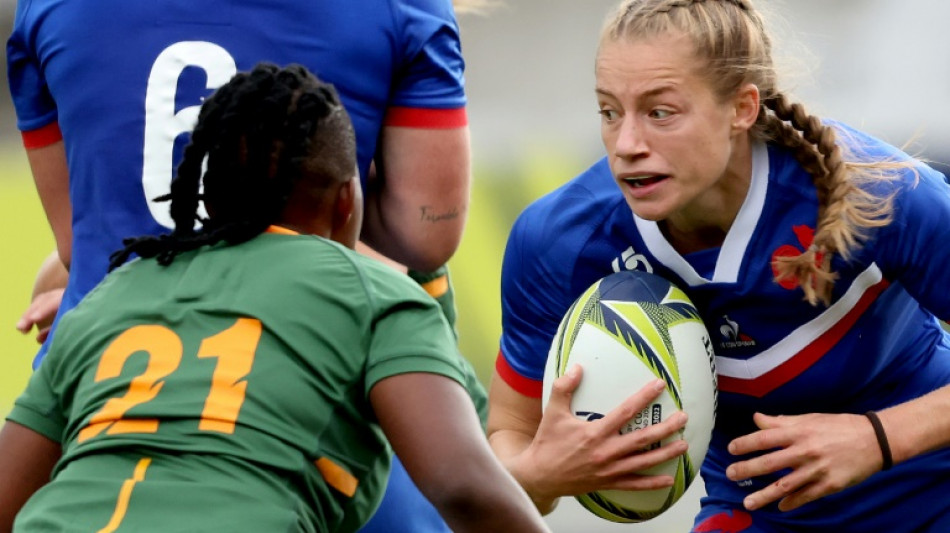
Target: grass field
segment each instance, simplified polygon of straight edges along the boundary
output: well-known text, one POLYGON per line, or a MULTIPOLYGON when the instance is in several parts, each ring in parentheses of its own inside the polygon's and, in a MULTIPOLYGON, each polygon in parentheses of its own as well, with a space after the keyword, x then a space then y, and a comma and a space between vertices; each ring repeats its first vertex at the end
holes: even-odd
POLYGON ((28 304, 34 275, 38 266, 53 248, 53 239, 31 180, 27 163, 22 153, 16 150, 0 151, 0 231, 2 235, 3 258, 0 262, 0 317, 0 345, 3 353, 0 357, 0 414, 5 415, 27 380, 31 370, 31 362, 38 346, 33 337, 20 334, 14 327, 20 314, 28 304))
MULTIPOLYGON (((491 373, 500 333, 500 306, 498 292, 501 260, 508 231, 517 214, 531 201, 581 170, 577 162, 538 155, 526 157, 520 165, 506 168, 476 168, 476 178, 472 196, 472 209, 460 249, 450 264, 457 295, 461 349, 472 361, 480 377, 486 385, 491 373)), ((4 352, 0 361, 0 415, 5 416, 30 374, 31 362, 37 346, 32 336, 21 335, 13 326, 28 302, 36 268, 53 248, 53 239, 34 188, 24 156, 16 149, 0 151, 0 224, 4 257, 0 263, 0 277, 3 281, 0 296, 0 342, 4 352)))

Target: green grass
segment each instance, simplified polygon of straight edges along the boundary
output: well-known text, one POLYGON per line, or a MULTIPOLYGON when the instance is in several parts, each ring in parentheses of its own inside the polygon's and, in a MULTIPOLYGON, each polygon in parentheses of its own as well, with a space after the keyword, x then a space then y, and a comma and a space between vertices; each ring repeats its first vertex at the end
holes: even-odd
POLYGON ((38 347, 32 335, 24 336, 15 329, 15 323, 28 304, 36 270, 44 258, 52 251, 54 246, 51 232, 34 188, 25 157, 21 151, 0 152, 0 226, 2 233, 3 258, 0 262, 0 303, 0 345, 3 353, 0 357, 0 415, 5 416, 30 375, 32 359, 38 347))
MULTIPOLYGON (((500 301, 499 290, 501 263, 508 232, 516 216, 529 202, 555 187, 581 170, 576 161, 544 154, 527 155, 519 164, 504 168, 477 167, 468 224, 459 251, 450 263, 459 314, 460 349, 473 363, 480 379, 487 385, 497 352, 500 333, 500 301)), ((23 336, 13 326, 28 303, 36 269, 54 246, 52 236, 31 180, 27 163, 21 151, 0 152, 0 226, 3 237, 4 258, 0 263, 0 277, 3 281, 0 297, 0 343, 4 352, 0 359, 0 415, 5 416, 28 379, 32 359, 38 346, 31 336, 23 336)))

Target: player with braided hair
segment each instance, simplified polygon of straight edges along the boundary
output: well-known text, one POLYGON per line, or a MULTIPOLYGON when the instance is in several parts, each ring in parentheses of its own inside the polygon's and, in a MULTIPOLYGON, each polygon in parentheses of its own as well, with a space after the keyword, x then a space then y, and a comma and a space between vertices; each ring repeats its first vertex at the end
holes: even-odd
MULTIPOLYGON (((502 273, 503 334, 490 394, 489 437, 496 452, 545 513, 563 496, 604 489, 649 489, 671 485, 673 479, 636 473, 686 450, 681 440, 641 452, 676 431, 683 418, 622 435, 604 420, 581 422, 570 411, 570 395, 582 378, 576 370, 556 382, 548 407, 541 412, 541 384, 547 350, 563 314, 584 288, 605 275, 625 269, 649 270, 678 284, 698 307, 716 347, 719 391, 716 425, 702 473, 707 492, 694 526, 696 532, 950 531, 950 388, 950 340, 937 319, 949 319, 950 248, 936 244, 950 241, 950 188, 941 174, 886 143, 842 123, 813 116, 780 89, 765 21, 750 0, 625 0, 604 26, 595 62, 596 93, 607 156, 575 179, 530 205, 519 217, 509 238, 502 273)), ((648 391, 633 395, 620 409, 642 409, 648 391)))
POLYGON ((361 225, 362 206, 353 127, 334 89, 299 66, 260 65, 237 75, 205 101, 179 173, 168 196, 176 228, 169 236, 132 238, 113 260, 114 271, 62 320, 47 357, 21 395, 0 434, 0 531, 354 531, 369 518, 382 495, 392 447, 403 458, 409 472, 455 531, 548 531, 529 499, 492 454, 464 385, 464 370, 455 354, 455 341, 437 304, 410 278, 353 251, 361 225), (202 198, 209 214, 199 215, 199 176, 206 161, 202 198), (120 267, 132 252, 142 257, 120 267))
MULTIPOLYGON (((366 198, 362 242, 398 262, 451 312, 453 297, 445 265, 458 246, 467 216, 471 173, 463 59, 456 11, 486 11, 496 0, 371 0, 294 2, 282 0, 269 3, 223 0, 206 3, 166 0, 130 5, 118 0, 78 0, 66 3, 47 0, 20 0, 7 49, 10 88, 31 169, 58 248, 43 266, 34 287, 32 302, 16 326, 26 334, 36 326, 42 346, 33 363, 39 366, 59 316, 71 308, 107 274, 109 258, 129 236, 163 234, 175 226, 166 202, 155 201, 168 191, 202 100, 237 71, 246 71, 262 59, 280 64, 301 63, 336 87, 356 129, 358 166, 366 198), (75 28, 98 28, 92 34, 75 28), (380 172, 370 176, 372 162, 380 172)), ((372 520, 381 522, 376 532, 446 532, 448 528, 409 481, 397 459, 393 472, 399 480, 392 491, 402 497, 391 513, 372 520)), ((484 407, 487 396, 469 362, 465 361, 472 400, 484 407)), ((388 496, 380 510, 389 511, 388 496)))

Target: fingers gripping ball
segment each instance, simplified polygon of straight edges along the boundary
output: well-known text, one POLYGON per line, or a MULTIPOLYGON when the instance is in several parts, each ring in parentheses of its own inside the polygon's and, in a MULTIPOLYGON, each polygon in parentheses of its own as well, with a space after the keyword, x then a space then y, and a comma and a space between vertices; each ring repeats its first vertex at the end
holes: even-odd
POLYGON ((630 421, 621 432, 626 433, 660 422, 681 409, 688 414, 688 422, 679 436, 689 444, 688 453, 642 472, 648 475, 671 475, 675 481, 673 487, 647 491, 604 490, 577 496, 578 501, 597 516, 616 522, 640 522, 653 518, 672 506, 684 493, 695 478, 708 448, 716 411, 716 380, 714 352, 706 329, 695 307, 681 290, 661 277, 638 271, 626 271, 607 276, 591 286, 575 301, 562 320, 549 352, 543 382, 543 407, 547 406, 553 382, 575 364, 580 364, 584 370, 583 378, 572 399, 571 409, 578 418, 593 420, 600 418, 646 384, 658 378, 665 380, 666 388, 655 401, 630 421))

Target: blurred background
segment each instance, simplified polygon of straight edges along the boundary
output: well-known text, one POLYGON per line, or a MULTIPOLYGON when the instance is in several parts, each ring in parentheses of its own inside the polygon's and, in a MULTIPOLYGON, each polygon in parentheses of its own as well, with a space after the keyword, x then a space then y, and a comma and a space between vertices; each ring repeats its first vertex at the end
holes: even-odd
MULTIPOLYGON (((486 15, 461 15, 476 180, 467 230, 460 249, 450 265, 456 288, 462 349, 488 385, 500 335, 499 274, 506 236, 517 214, 533 200, 574 176, 603 155, 593 90, 593 62, 599 29, 615 0, 510 0, 486 15)), ((950 4, 945 0, 757 0, 771 20, 784 90, 805 104, 811 113, 848 122, 931 162, 946 173, 950 167, 950 4)), ((17 131, 4 71, 0 92, 0 336, 0 415, 6 414, 29 374, 36 343, 13 328, 16 320, 28 303, 34 272, 54 243, 31 181, 17 131)), ((680 503, 660 517, 642 524, 622 525, 603 522, 567 499, 548 519, 556 533, 587 532, 671 533, 688 531, 703 488, 698 482, 680 503)), ((16 1, 0 0, 0 32, 5 40, 9 33, 16 1)))

